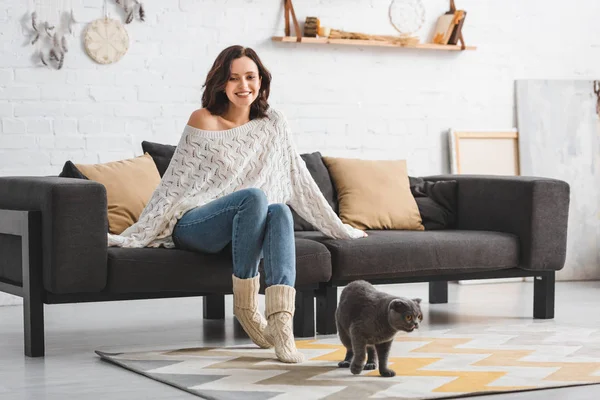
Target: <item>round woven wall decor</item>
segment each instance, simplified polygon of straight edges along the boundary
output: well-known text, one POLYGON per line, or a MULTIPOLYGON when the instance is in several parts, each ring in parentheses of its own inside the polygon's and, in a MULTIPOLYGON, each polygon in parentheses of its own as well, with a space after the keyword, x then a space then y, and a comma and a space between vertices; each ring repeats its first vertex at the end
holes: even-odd
POLYGON ((127 32, 121 23, 115 19, 101 18, 90 23, 87 28, 84 35, 84 45, 87 53, 92 59, 101 64, 110 64, 118 61, 127 53, 129 46, 129 37, 127 32))

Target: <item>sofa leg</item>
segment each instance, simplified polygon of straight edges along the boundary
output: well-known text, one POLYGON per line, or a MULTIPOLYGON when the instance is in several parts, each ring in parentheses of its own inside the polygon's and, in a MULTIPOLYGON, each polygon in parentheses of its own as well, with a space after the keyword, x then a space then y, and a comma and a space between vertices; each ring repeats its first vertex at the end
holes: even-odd
POLYGON ((217 295, 209 295, 203 296, 203 318, 212 320, 217 319, 225 319, 225 295, 215 294, 217 295))
POLYGON ((335 318, 335 314, 337 307, 337 303, 338 299, 337 294, 337 287, 329 286, 321 286, 317 292, 317 325, 316 329, 318 334, 336 334, 337 330, 335 318))
POLYGON ((297 291, 296 294, 294 319, 293 324, 295 337, 314 337, 315 333, 314 312, 314 291, 297 291))
POLYGON ((43 294, 42 257, 41 232, 41 213, 37 211, 28 212, 26 223, 21 226, 23 226, 21 234, 22 256, 22 273, 23 283, 22 288, 24 323, 24 352, 27 357, 43 357, 45 354, 44 311, 43 294))
POLYGON ((448 281, 435 281, 433 282, 429 282, 429 304, 435 304, 448 303, 448 281))
POLYGON ((44 310, 44 304, 39 298, 39 294, 35 296, 25 296, 23 300, 24 326, 24 352, 27 357, 44 357, 45 353, 44 310))
POLYGON ((555 272, 554 271, 538 276, 534 276, 534 318, 539 319, 550 319, 554 318, 555 298, 555 272))

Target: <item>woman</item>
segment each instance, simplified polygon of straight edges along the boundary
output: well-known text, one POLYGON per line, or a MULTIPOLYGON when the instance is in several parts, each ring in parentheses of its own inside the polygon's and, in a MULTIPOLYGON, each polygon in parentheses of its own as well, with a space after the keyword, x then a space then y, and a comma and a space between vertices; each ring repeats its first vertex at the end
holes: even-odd
POLYGON ((303 362, 303 355, 296 349, 292 328, 295 300, 295 248, 292 216, 288 204, 301 216, 325 234, 333 238, 348 239, 364 237, 367 233, 342 223, 321 193, 295 148, 285 117, 268 105, 271 75, 253 50, 239 46, 231 46, 220 53, 208 74, 202 99, 203 108, 192 113, 182 135, 168 169, 137 222, 118 236, 109 234, 109 246, 134 247, 167 247, 207 253, 218 253, 231 243, 233 260, 233 274, 234 314, 254 343, 263 348, 274 347, 277 358, 283 362, 294 363, 303 362), (258 310, 259 275, 258 266, 263 256, 266 287, 266 319, 258 310))

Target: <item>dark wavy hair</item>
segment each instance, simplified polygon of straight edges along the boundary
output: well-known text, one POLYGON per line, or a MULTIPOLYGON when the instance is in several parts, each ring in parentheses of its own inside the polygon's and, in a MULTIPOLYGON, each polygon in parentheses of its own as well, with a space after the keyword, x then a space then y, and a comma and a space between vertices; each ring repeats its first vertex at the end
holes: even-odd
POLYGON ((271 73, 267 70, 254 50, 238 45, 234 45, 223 50, 217 57, 209 73, 203 86, 205 88, 202 98, 202 107, 207 109, 214 115, 223 115, 226 111, 229 104, 229 100, 225 92, 226 85, 230 77, 231 67, 233 60, 246 56, 250 58, 257 65, 259 75, 261 79, 261 87, 258 96, 255 101, 251 104, 250 119, 265 117, 266 113, 269 108, 268 99, 270 91, 271 73))

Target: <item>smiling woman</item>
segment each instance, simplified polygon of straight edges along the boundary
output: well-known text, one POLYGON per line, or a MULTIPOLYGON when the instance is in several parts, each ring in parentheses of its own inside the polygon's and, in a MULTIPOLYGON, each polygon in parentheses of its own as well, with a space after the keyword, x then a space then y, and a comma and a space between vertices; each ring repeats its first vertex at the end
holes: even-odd
POLYGON ((285 363, 300 363, 305 358, 297 349, 294 341, 292 323, 295 310, 296 254, 293 218, 288 204, 306 221, 332 238, 355 239, 365 237, 366 233, 342 222, 324 197, 297 151, 287 120, 281 112, 271 108, 268 103, 271 76, 253 50, 239 46, 225 48, 219 55, 207 76, 202 101, 203 108, 192 113, 168 167, 137 222, 118 235, 108 234, 109 246, 132 247, 165 247, 210 254, 231 251, 234 314, 254 343, 263 348, 274 348, 277 358, 285 363), (264 259, 265 316, 258 309, 258 296, 261 283, 258 268, 260 260, 264 259))
POLYGON ((205 90, 202 97, 202 105, 212 116, 221 116, 225 125, 240 124, 253 119, 265 117, 268 107, 268 99, 270 91, 271 74, 265 67, 254 50, 237 45, 226 48, 219 54, 207 76, 204 86, 205 90))

